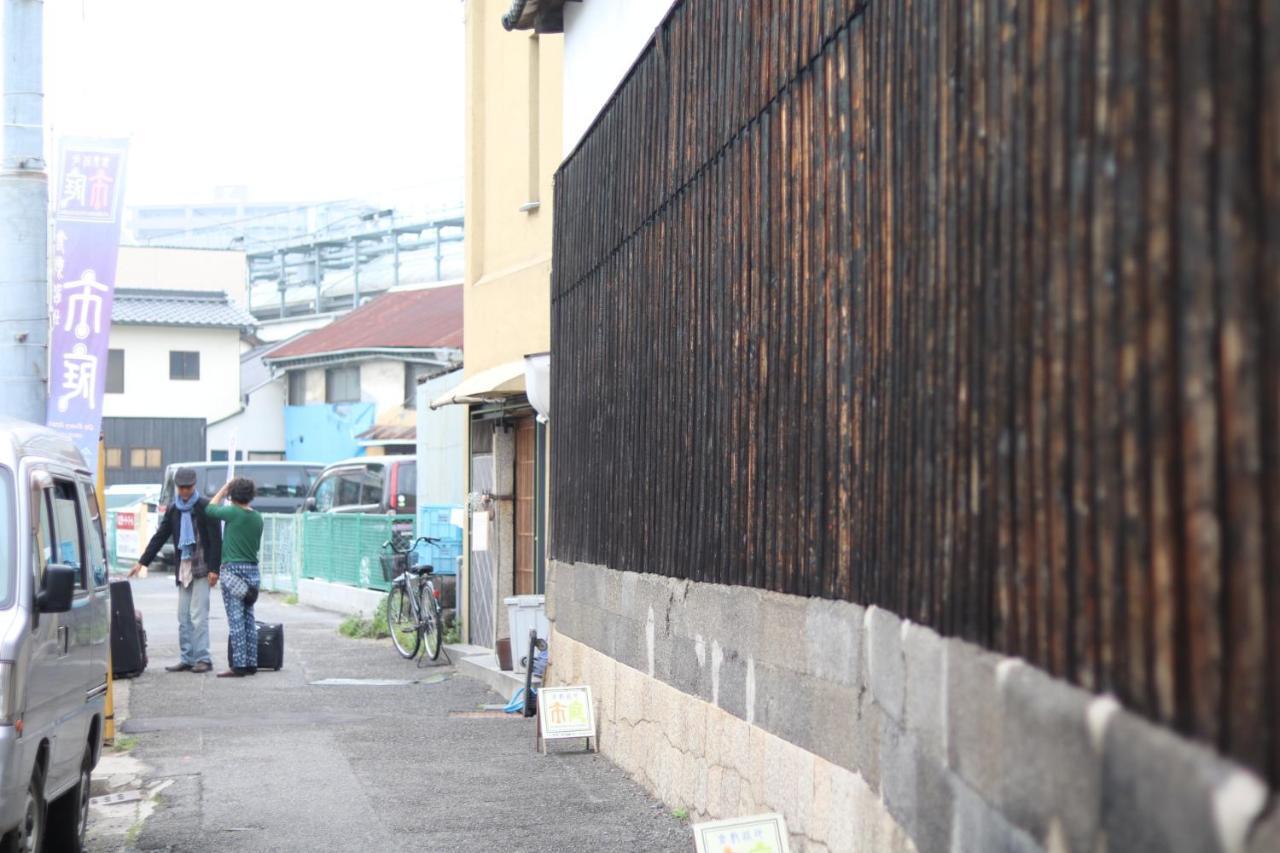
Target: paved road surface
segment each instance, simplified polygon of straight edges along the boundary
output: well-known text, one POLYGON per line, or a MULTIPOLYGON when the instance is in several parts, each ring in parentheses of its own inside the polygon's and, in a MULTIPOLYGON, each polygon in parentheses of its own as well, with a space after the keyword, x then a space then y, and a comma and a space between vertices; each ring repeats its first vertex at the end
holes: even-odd
MULTIPOLYGON (((170 575, 156 575, 134 583, 135 602, 145 615, 151 661, 148 672, 128 685, 128 716, 122 731, 138 739, 129 757, 141 761, 144 786, 166 781, 153 814, 119 838, 94 834, 94 850, 253 851, 377 850, 382 851, 690 851, 691 831, 605 759, 580 752, 536 755, 532 720, 476 715, 481 705, 505 699, 445 665, 419 668, 397 656, 388 642, 350 640, 336 633, 341 617, 264 596, 257 607, 259 620, 285 622, 286 668, 240 680, 162 671, 176 659, 176 595, 170 575), (316 684, 324 679, 388 679, 414 682, 391 686, 316 684)), ((226 668, 226 620, 219 595, 214 597, 210 617, 215 670, 226 668)))

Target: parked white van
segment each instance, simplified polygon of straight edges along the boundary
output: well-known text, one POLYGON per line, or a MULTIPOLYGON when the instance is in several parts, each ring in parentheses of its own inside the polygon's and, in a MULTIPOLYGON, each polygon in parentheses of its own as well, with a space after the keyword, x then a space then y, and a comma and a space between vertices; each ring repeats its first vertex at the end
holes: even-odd
POLYGON ((87 825, 90 778, 101 752, 110 636, 110 601, 103 529, 92 477, 74 444, 46 427, 0 418, 0 835, 0 850, 80 851, 87 825))

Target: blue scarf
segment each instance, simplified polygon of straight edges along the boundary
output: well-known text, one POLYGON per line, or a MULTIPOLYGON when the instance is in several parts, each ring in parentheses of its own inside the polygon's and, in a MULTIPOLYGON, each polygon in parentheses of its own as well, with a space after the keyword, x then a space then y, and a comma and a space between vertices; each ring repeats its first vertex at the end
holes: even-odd
POLYGON ((178 546, 181 552, 181 559, 186 560, 193 558, 196 539, 192 515, 192 511, 199 499, 199 490, 193 490, 190 500, 185 504, 179 496, 175 495, 174 504, 181 513, 181 520, 178 546))

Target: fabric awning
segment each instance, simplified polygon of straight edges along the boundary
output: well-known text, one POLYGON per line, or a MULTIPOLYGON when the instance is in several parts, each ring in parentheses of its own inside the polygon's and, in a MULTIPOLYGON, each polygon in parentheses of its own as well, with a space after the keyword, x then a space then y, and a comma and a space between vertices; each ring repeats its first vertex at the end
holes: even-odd
POLYGON ((448 405, 461 404, 465 405, 489 402, 498 402, 515 395, 525 393, 525 359, 518 359, 482 371, 464 380, 452 389, 429 403, 431 409, 437 409, 448 405))

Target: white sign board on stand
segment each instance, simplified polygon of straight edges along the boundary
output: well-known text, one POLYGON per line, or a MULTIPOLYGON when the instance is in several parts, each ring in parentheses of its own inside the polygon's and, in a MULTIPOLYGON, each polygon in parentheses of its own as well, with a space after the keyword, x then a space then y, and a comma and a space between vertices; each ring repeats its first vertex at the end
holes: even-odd
POLYGON ((771 813, 697 824, 693 826, 696 853, 789 853, 788 833, 783 815, 771 813))
POLYGON ((544 687, 539 689, 537 698, 538 704, 539 729, 544 751, 546 741, 554 739, 581 738, 596 738, 596 726, 590 686, 544 687))

